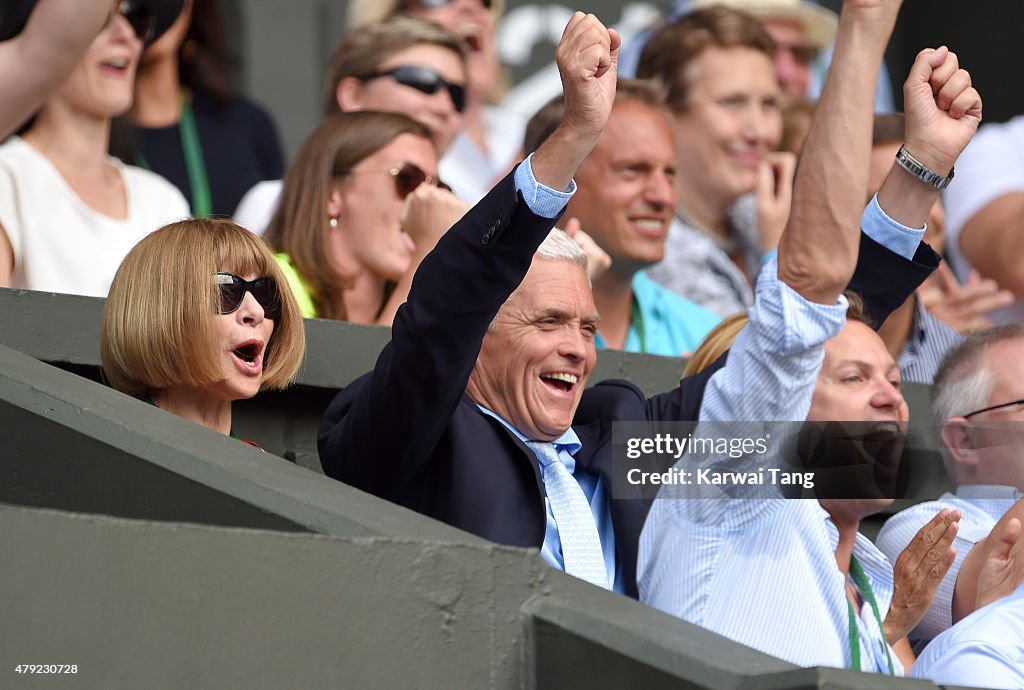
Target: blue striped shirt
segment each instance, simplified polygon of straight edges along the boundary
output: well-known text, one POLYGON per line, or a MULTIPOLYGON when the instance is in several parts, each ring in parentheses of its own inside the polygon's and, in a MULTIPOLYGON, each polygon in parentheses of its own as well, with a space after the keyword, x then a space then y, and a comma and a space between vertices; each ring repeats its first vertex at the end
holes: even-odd
POLYGON ((976 611, 933 640, 912 667, 910 675, 915 678, 928 679, 938 684, 1018 690, 1024 687, 1024 583, 1014 593, 976 611))
POLYGON ((1024 496, 1018 489, 1009 486, 964 484, 958 487, 955 495, 946 493, 937 500, 920 503, 898 513, 888 519, 876 538, 877 547, 893 561, 909 544, 919 530, 944 508, 961 511, 961 518, 953 545, 956 550, 955 560, 937 590, 932 603, 919 624, 908 637, 916 650, 952 625, 952 603, 957 577, 964 560, 975 544, 989 534, 997 522, 1015 502, 1024 496))
MULTIPOLYGON (((851 667, 846 577, 835 564, 838 530, 818 501, 793 499, 678 499, 680 487, 664 486, 651 510, 641 536, 637 572, 641 601, 752 647, 802 666, 851 667)), ((700 413, 702 424, 743 420, 797 421, 806 419, 824 354, 824 343, 845 325, 846 300, 841 297, 834 306, 810 303, 777 278, 777 261, 773 256, 760 273, 749 325, 741 332, 730 351, 728 364, 710 378, 700 413)), ((857 623, 862 670, 888 673, 888 656, 900 675, 903 671, 867 603, 860 609, 857 623)), ((911 258, 924 232, 895 224, 872 199, 861 222, 867 235, 905 257, 911 258)), ((852 550, 868 577, 884 620, 892 597, 892 567, 884 555, 860 534, 852 550)))

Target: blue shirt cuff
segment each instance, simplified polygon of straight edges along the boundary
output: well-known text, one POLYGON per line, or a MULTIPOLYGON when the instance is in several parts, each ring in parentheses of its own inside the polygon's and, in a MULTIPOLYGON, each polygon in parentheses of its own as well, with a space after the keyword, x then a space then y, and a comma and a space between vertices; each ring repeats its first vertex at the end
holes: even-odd
POLYGON ((516 188, 523 196, 529 209, 536 215, 546 218, 555 218, 560 214, 576 191, 576 182, 572 180, 567 191, 561 192, 539 183, 534 176, 532 168, 533 152, 527 158, 516 170, 514 180, 516 188))
POLYGON ((927 226, 920 229, 911 228, 898 223, 886 215, 879 205, 876 194, 866 207, 861 220, 861 230, 874 241, 906 259, 912 260, 924 236, 927 226))

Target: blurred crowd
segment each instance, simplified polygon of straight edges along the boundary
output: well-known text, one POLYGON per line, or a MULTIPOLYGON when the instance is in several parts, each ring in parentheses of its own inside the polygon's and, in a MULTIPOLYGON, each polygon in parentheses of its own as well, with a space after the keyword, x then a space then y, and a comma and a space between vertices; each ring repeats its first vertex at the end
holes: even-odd
POLYGON ((1024 119, 981 126, 982 97, 950 48, 923 45, 902 87, 905 113, 893 113, 883 58, 901 1, 846 0, 840 15, 808 0, 681 0, 627 45, 595 15, 574 14, 555 52, 564 91, 525 122, 501 104, 507 82, 495 47, 502 0, 351 0, 345 32, 325 67, 322 117, 287 162, 270 113, 234 89, 228 27, 215 0, 6 0, 0 18, 0 287, 105 297, 101 349, 105 378, 119 392, 229 435, 232 403, 294 381, 305 351, 304 317, 389 326, 393 337, 373 370, 341 392, 325 413, 318 446, 325 474, 500 543, 535 548, 551 566, 797 664, 835 666, 979 687, 1024 687, 1024 474, 1017 427, 1024 409, 1024 119), (694 500, 665 485, 656 499, 616 500, 611 425, 620 421, 868 423, 858 452, 878 464, 875 446, 903 445, 909 413, 899 386, 907 381, 932 386, 932 418, 955 490, 892 516, 874 543, 859 532, 860 520, 889 507, 890 492, 797 499, 782 491, 694 500), (586 385, 601 348, 689 359, 665 393, 648 398, 628 380, 586 385))

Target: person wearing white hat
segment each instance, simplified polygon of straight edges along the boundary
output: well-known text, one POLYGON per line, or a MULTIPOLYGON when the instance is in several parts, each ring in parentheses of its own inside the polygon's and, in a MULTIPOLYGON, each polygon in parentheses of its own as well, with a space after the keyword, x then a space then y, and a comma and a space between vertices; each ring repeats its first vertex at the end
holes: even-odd
POLYGON ((812 66, 819 53, 829 47, 834 40, 837 26, 837 17, 834 12, 814 3, 803 0, 692 0, 691 5, 694 10, 719 3, 754 15, 776 43, 774 66, 784 97, 790 99, 803 98, 808 95, 812 77, 812 66))

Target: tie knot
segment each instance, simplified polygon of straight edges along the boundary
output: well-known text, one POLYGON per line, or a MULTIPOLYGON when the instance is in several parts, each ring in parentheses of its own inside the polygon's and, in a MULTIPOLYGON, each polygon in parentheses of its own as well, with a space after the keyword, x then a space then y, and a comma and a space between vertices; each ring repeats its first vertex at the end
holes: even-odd
POLYGON ((561 463, 559 452, 555 443, 551 442, 528 441, 527 445, 535 454, 544 468, 553 463, 561 463))

